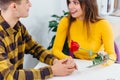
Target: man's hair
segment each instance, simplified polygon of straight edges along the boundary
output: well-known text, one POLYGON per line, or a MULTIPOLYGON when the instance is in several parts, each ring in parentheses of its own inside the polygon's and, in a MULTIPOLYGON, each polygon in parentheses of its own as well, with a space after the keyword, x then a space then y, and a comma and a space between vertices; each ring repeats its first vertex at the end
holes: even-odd
POLYGON ((21 0, 0 0, 0 9, 6 10, 11 2, 16 2, 14 3, 20 4, 21 0))

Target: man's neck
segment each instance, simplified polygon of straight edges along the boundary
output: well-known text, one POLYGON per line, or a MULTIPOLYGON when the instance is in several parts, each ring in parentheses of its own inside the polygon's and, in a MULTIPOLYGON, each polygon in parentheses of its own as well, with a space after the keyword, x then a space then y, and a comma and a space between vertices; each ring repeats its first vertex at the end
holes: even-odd
POLYGON ((11 14, 6 13, 8 12, 1 12, 2 17, 5 19, 5 20, 10 26, 11 27, 13 28, 19 19, 16 17, 14 16, 16 15, 11 14))

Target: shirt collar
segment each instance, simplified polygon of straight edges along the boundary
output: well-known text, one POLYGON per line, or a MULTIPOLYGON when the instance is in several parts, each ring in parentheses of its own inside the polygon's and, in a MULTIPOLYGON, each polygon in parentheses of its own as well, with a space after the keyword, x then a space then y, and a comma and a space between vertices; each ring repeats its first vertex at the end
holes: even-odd
POLYGON ((5 31, 10 35, 11 34, 17 33, 19 31, 21 23, 20 24, 19 20, 13 28, 11 27, 10 26, 4 19, 1 15, 1 11, 0 13, 0 24, 5 31))

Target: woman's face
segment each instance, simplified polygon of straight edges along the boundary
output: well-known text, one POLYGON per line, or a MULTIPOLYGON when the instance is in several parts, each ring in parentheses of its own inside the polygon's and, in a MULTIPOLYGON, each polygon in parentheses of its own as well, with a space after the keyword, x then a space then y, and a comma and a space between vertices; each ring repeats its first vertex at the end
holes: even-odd
POLYGON ((70 13, 73 18, 76 18, 83 19, 83 11, 81 7, 80 2, 77 0, 69 0, 68 8, 70 13))

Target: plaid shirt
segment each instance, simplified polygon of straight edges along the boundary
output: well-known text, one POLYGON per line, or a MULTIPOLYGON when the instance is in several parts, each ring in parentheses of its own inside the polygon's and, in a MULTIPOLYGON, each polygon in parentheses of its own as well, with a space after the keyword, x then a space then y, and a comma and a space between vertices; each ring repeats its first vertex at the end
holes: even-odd
POLYGON ((24 53, 28 53, 32 55, 33 55, 34 58, 36 58, 42 62, 44 62, 48 64, 52 65, 53 61, 56 58, 52 55, 48 53, 50 53, 49 51, 45 49, 40 45, 32 39, 32 38, 28 33, 28 32, 24 26, 18 21, 14 27, 12 29, 10 26, 2 17, 0 14, 0 80, 39 80, 48 78, 53 76, 53 74, 50 66, 48 66, 41 68, 37 70, 38 69, 33 69, 25 70, 23 69, 24 53))

